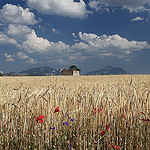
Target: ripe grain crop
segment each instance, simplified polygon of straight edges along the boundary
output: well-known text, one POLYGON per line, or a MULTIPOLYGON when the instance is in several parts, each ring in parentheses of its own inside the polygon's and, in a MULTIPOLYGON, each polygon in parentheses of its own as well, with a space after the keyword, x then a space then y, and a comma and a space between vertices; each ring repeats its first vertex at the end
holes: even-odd
POLYGON ((117 75, 115 76, 81 76, 77 77, 69 76, 30 77, 0 77, 0 149, 12 149, 17 150, 21 149, 28 150, 26 149, 61 150, 106 150, 116 149, 129 150, 150 150, 150 75, 117 75))

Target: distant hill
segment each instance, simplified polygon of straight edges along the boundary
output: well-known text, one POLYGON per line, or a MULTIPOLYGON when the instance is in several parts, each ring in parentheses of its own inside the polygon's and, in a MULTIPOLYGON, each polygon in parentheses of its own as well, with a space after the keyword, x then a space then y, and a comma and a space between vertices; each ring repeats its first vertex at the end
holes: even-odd
POLYGON ((116 67, 108 66, 102 69, 97 71, 93 71, 89 72, 86 74, 84 75, 113 75, 126 74, 131 74, 129 73, 123 69, 119 67, 116 67))
POLYGON ((4 72, 0 70, 0 76, 3 76, 5 73, 4 72))
POLYGON ((48 66, 46 66, 42 67, 33 68, 20 72, 19 73, 19 74, 33 76, 50 76, 57 75, 61 75, 61 69, 55 69, 48 66))
MULTIPOLYGON (((6 75, 7 76, 52 76, 61 75, 61 70, 63 69, 55 69, 48 66, 43 66, 45 67, 41 67, 31 68, 27 70, 23 71, 16 73, 18 72, 14 72, 6 73, 6 74, 2 71, 0 71, 0 76, 6 75)), ((96 71, 92 71, 84 75, 112 75, 127 74, 131 74, 129 73, 123 69, 119 67, 116 67, 108 66, 100 70, 96 71)))

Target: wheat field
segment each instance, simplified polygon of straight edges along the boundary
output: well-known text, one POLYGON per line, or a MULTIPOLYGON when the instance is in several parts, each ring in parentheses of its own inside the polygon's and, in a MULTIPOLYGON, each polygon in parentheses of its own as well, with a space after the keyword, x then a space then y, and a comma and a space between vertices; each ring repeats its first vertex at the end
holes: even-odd
POLYGON ((36 77, 0 77, 0 149, 26 150, 30 149, 37 150, 108 150, 114 149, 131 150, 150 150, 150 75, 111 75, 109 76, 80 76, 76 77, 72 76, 58 76, 36 77))

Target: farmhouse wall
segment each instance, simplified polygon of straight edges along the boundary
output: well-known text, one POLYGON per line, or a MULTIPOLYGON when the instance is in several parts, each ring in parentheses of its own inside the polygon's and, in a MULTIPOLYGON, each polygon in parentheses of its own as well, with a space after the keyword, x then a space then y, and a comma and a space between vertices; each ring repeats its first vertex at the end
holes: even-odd
POLYGON ((75 76, 79 76, 79 71, 70 69, 63 69, 61 72, 62 75, 75 76))
POLYGON ((73 76, 79 76, 79 71, 75 70, 73 70, 73 76))

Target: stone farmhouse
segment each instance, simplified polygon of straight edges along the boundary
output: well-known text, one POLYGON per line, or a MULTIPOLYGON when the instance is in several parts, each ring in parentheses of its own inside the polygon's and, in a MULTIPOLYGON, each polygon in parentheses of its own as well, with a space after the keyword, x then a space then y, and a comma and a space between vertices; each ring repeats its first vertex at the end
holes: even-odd
POLYGON ((61 75, 70 76, 79 76, 80 75, 80 71, 79 71, 75 69, 65 69, 67 68, 63 69, 61 72, 61 75))

